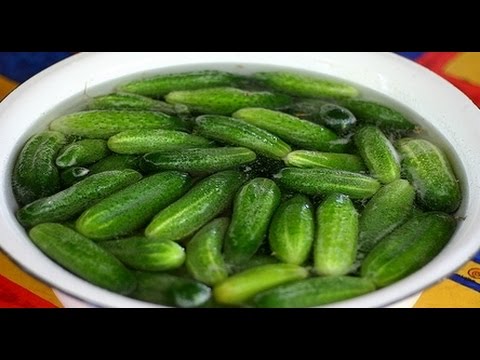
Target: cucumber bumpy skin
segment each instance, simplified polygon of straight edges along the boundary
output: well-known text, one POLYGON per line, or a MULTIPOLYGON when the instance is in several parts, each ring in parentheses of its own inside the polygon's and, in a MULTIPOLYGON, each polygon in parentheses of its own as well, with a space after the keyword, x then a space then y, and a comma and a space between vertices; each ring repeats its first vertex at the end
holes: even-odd
POLYGON ((351 154, 322 152, 302 150, 297 150, 289 153, 284 159, 284 161, 287 166, 303 168, 326 168, 342 170, 361 173, 366 172, 367 169, 361 157, 351 154))
POLYGON ((112 154, 100 160, 94 164, 89 167, 90 171, 90 175, 92 175, 106 171, 131 169, 138 171, 139 169, 139 156, 129 155, 112 154))
POLYGON ((158 111, 170 115, 176 115, 177 112, 174 106, 162 101, 151 99, 151 98, 135 94, 123 93, 115 93, 93 98, 88 105, 88 110, 125 110, 148 111, 158 111))
POLYGON ((69 187, 82 180, 87 176, 90 174, 90 170, 88 168, 82 167, 72 167, 62 171, 60 175, 62 187, 64 189, 69 187))
POLYGON ((72 143, 63 148, 59 153, 55 161, 56 165, 60 168, 68 168, 74 166, 84 166, 92 164, 109 155, 110 153, 105 140, 97 139, 84 139, 72 143))

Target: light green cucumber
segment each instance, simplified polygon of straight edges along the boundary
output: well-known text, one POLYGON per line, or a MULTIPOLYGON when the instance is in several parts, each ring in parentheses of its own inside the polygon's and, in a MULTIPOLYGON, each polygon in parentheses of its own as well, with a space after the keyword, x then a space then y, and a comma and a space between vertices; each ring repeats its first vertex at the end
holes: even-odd
POLYGON ((427 212, 413 217, 384 238, 379 244, 375 246, 362 263, 361 272, 362 277, 370 279, 378 287, 383 287, 395 282, 407 276, 423 267, 435 257, 447 243, 455 231, 456 225, 456 221, 452 216, 439 212, 427 212))
POLYGON ((361 157, 351 154, 322 152, 303 150, 297 150, 289 153, 284 159, 285 164, 288 166, 303 168, 326 168, 342 170, 353 172, 366 172, 366 167, 361 157))
POLYGON ((123 131, 138 129, 154 129, 177 130, 185 130, 186 126, 185 122, 173 116, 158 112, 118 110, 92 110, 88 111, 78 112, 62 116, 56 119, 50 123, 50 129, 69 135, 74 135, 89 138, 107 139, 114 135, 123 131))
POLYGON ((240 120, 223 116, 209 115, 204 115, 196 118, 196 130, 199 135, 224 143, 248 148, 261 155, 278 160, 283 159, 291 150, 290 146, 276 136, 264 130, 240 120))
POLYGON ((381 185, 379 181, 371 177, 357 173, 324 168, 310 169, 304 169, 287 167, 281 170, 275 177, 276 181, 288 189, 308 195, 326 195, 334 193, 343 193, 353 199, 365 199, 371 197, 380 189, 381 185))
POLYGON ((255 307, 264 308, 294 308, 315 307, 349 299, 355 297, 374 291, 375 287, 373 283, 367 279, 348 276, 329 276, 327 277, 316 277, 285 284, 260 293, 255 296, 251 302, 255 307))
POLYGON ((225 235, 229 224, 229 219, 224 217, 218 218, 212 221, 199 230, 188 243, 186 249, 186 267, 195 279, 209 285, 214 285, 224 280, 228 277, 228 270, 224 261, 222 253, 222 249, 225 235))
POLYGON ((232 116, 241 120, 270 132, 291 144, 296 145, 304 149, 332 152, 342 152, 346 150, 348 141, 347 139, 339 139, 334 132, 323 126, 282 112, 259 108, 244 108, 235 112, 232 116))
POLYGON ((62 188, 67 188, 78 182, 82 180, 87 176, 89 175, 90 171, 88 168, 82 167, 72 167, 62 171, 60 175, 61 180, 62 188))
POLYGON ((285 283, 303 279, 308 276, 308 272, 305 268, 291 264, 269 264, 252 268, 236 274, 228 278, 214 287, 213 294, 214 298, 218 303, 222 304, 241 305, 245 303, 258 293, 285 283))
POLYGON ((150 223, 145 230, 145 235, 151 239, 178 241, 192 235, 198 230, 226 209, 230 204, 235 194, 244 181, 244 176, 241 172, 226 170, 228 171, 219 172, 204 179, 199 182, 185 195, 175 202, 159 212, 150 223))
POLYGON ((99 245, 113 255, 130 268, 138 270, 155 272, 175 269, 181 266, 185 260, 185 250, 177 243, 170 241, 158 241, 147 239, 142 236, 135 236, 127 238, 100 242, 99 245))
POLYGON ((430 210, 443 211, 449 213, 454 212, 460 205, 462 198, 459 182, 445 153, 438 147, 429 141, 422 139, 405 138, 397 141, 397 147, 402 158, 402 168, 408 180, 412 183, 416 190, 416 195, 418 203, 425 209, 430 210))
POLYGON ((20 206, 30 203, 37 199, 51 195, 60 190, 60 178, 58 169, 55 165, 55 161, 57 154, 67 142, 67 138, 62 133, 53 131, 44 131, 32 136, 25 144, 21 150, 16 160, 12 175, 12 186, 15 197, 20 206))
POLYGON ((174 170, 185 171, 191 173, 210 173, 239 167, 239 166, 253 162, 256 158, 256 154, 249 149, 236 147, 220 147, 222 148, 192 149, 184 149, 172 151, 156 152, 147 154, 142 157, 140 165, 143 170, 149 172, 164 170, 174 170))
POLYGON ((297 195, 280 204, 273 217, 269 229, 269 241, 270 247, 276 257, 283 262, 298 265, 302 265, 307 259, 310 253, 314 238, 315 227, 313 210, 312 205, 308 198, 302 195, 297 195))
POLYGON ((74 166, 85 166, 94 163, 110 154, 106 141, 99 139, 85 139, 74 142, 68 145, 61 150, 58 155, 55 162, 59 168, 66 168, 74 166))
POLYGON ((168 94, 165 98, 168 103, 175 104, 181 104, 185 105, 192 111, 207 114, 230 115, 240 109, 248 107, 258 107, 276 109, 286 105, 292 101, 290 97, 280 94, 276 94, 266 91, 260 91, 256 92, 243 90, 229 87, 219 87, 217 88, 212 88, 188 91, 175 91, 168 94))
POLYGON ((261 255, 257 254, 253 256, 253 257, 246 261, 242 263, 234 265, 229 265, 229 269, 231 273, 237 273, 242 272, 248 269, 260 266, 271 264, 278 264, 279 260, 273 256, 267 255, 261 255))
POLYGON ((42 198, 35 201, 18 210, 16 214, 18 220, 23 226, 30 227, 40 223, 51 222, 60 222, 68 220, 79 214, 87 208, 104 198, 140 180, 143 175, 133 170, 124 170, 122 171, 115 171, 105 172, 87 177, 68 188, 48 197, 42 198))
POLYGON ((65 268, 82 278, 96 285, 120 294, 127 295, 131 293, 136 287, 136 280, 134 276, 119 260, 87 238, 76 232, 68 227, 55 223, 44 223, 34 227, 29 231, 29 235, 35 245, 39 247, 46 255, 65 268))
POLYGON ((371 176, 378 179, 381 183, 388 184, 400 178, 400 164, 399 157, 393 145, 378 127, 372 126, 363 126, 354 136, 355 143, 360 155, 369 170, 371 176))
POLYGON ((130 169, 135 170, 139 170, 139 156, 129 155, 112 154, 100 160, 94 164, 89 167, 90 171, 90 175, 100 173, 105 171, 120 170, 130 169))
POLYGON ((126 110, 149 111, 159 111, 171 115, 175 115, 177 112, 174 106, 163 101, 155 100, 151 98, 135 94, 123 93, 113 93, 107 95, 96 97, 91 100, 88 105, 88 110, 126 110))

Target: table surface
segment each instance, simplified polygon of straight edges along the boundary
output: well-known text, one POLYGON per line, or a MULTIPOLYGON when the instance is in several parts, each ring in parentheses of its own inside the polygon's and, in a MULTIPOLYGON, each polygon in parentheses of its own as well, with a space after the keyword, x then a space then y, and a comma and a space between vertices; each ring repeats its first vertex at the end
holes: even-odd
MULTIPOLYGON (((72 306, 79 307, 85 305, 56 291, 22 271, 6 256, 0 250, 0 308, 11 308, 15 307, 26 308, 42 308, 72 306)), ((423 292, 418 296, 413 298, 407 306, 423 308, 456 307, 471 307, 480 308, 480 253, 455 274, 423 292)), ((399 54, 423 65, 429 68, 452 83, 469 96, 480 107, 480 53, 456 52, 400 52, 399 54)), ((45 68, 73 54, 69 52, 0 52, 0 100, 4 97, 18 85, 45 68)))

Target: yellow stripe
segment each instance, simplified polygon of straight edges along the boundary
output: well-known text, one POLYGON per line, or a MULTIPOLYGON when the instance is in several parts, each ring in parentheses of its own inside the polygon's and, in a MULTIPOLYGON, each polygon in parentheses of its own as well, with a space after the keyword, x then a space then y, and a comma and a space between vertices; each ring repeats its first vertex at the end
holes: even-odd
POLYGON ((14 89, 18 84, 15 82, 1 75, 0 76, 0 101, 14 89))
POLYGON ((469 82, 474 85, 480 86, 480 52, 464 52, 459 54, 454 58, 447 63, 443 71, 448 75, 469 82))

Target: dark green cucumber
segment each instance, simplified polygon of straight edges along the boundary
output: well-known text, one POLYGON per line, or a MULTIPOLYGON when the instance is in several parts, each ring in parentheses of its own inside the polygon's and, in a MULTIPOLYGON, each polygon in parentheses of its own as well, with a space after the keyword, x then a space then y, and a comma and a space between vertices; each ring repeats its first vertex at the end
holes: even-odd
POLYGON ((151 239, 178 241, 192 235, 198 230, 222 212, 229 206, 235 194, 244 181, 244 175, 237 171, 223 171, 210 176, 200 181, 186 194, 178 200, 166 208, 159 212, 146 228, 145 235, 151 239))
POLYGON ((269 241, 270 247, 276 257, 283 262, 298 265, 303 264, 307 259, 310 253, 314 238, 314 231, 315 227, 313 209, 312 205, 308 198, 302 195, 298 195, 291 198, 280 205, 276 211, 272 219, 269 230, 269 241))
POLYGON ((225 235, 229 224, 229 219, 224 217, 218 218, 212 221, 199 230, 188 243, 186 249, 186 267, 195 279, 209 285, 214 285, 224 280, 228 277, 228 270, 224 261, 222 253, 222 249, 225 235))
POLYGON ((34 227, 29 231, 29 235, 35 245, 39 247, 46 255, 70 271, 82 278, 96 285, 114 292, 126 295, 130 294, 136 287, 136 280, 134 276, 119 260, 87 238, 84 237, 68 227, 55 223, 44 223, 34 227))
POLYGON ((143 175, 133 170, 105 172, 90 176, 78 182, 70 187, 51 196, 39 199, 18 210, 16 215, 18 220, 23 226, 30 227, 40 223, 51 222, 59 222, 69 220, 97 202, 110 195, 140 180, 143 175))
POLYGON ((90 175, 100 173, 105 171, 120 170, 130 169, 135 170, 139 170, 139 156, 128 155, 112 154, 90 166, 90 175))
POLYGON ((20 206, 25 205, 37 199, 51 195, 60 190, 60 179, 59 172, 55 165, 55 161, 57 154, 63 146, 67 143, 67 139, 62 133, 53 131, 45 131, 32 136, 26 143, 21 150, 16 160, 12 176, 12 186, 15 197, 20 206))
POLYGON ((88 110, 126 110, 149 111, 157 111, 174 116, 177 112, 174 106, 163 101, 155 100, 141 95, 125 93, 113 93, 107 95, 96 97, 91 100, 88 105, 88 110))
POLYGON ((303 168, 326 168, 342 170, 354 172, 366 172, 366 167, 362 159, 356 155, 340 153, 332 153, 312 151, 302 150, 297 150, 289 153, 284 159, 285 164, 289 166, 303 168))
POLYGON ((375 290, 374 284, 368 279, 345 276, 330 276, 328 277, 319 277, 302 280, 283 285, 277 287, 258 294, 252 300, 253 305, 260 308, 298 308, 319 306, 345 300, 371 292, 375 290))
POLYGON ((401 279, 420 269, 433 259, 442 249, 447 243, 455 231, 456 225, 456 221, 452 216, 439 212, 429 212, 413 217, 384 238, 379 244, 375 246, 362 263, 361 272, 362 277, 367 278, 374 282, 377 287, 384 287, 401 279))
POLYGON ((142 236, 134 236, 127 238, 101 242, 99 245, 120 260, 124 264, 133 269, 145 271, 164 271, 178 268, 185 262, 185 250, 177 243, 170 241, 156 241, 148 239, 142 236))
POLYGON ((83 166, 95 163, 110 154, 106 141, 98 139, 86 139, 77 141, 68 145, 61 150, 58 155, 55 162, 58 167, 62 168, 66 168, 74 166, 83 166))
POLYGON ((196 129, 199 135, 228 144, 249 148, 259 154, 271 158, 279 160, 284 158, 291 150, 290 146, 276 136, 264 130, 240 120, 222 116, 210 115, 198 116, 195 121, 196 125, 196 129))
POLYGON ((72 167, 62 171, 60 175, 61 180, 62 188, 67 188, 78 182, 82 180, 87 176, 89 175, 90 171, 88 168, 82 167, 72 167))
POLYGON ((397 142, 397 147, 402 157, 402 167, 408 180, 412 183, 416 190, 417 198, 418 203, 427 210, 442 211, 450 213, 455 211, 460 205, 462 198, 459 182, 446 155, 440 148, 428 141, 423 139, 404 138, 397 142))

